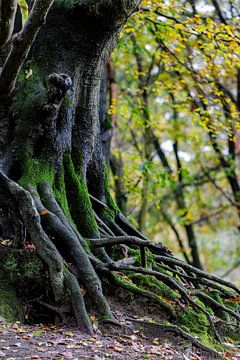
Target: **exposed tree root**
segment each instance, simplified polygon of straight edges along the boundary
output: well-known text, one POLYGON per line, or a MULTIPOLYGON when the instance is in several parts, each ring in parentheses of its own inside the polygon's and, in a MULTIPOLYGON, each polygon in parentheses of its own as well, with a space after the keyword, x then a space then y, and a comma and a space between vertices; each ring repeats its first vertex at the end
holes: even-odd
MULTIPOLYGON (((197 287, 201 288, 201 284, 207 287, 219 290, 223 296, 230 295, 232 294, 223 287, 227 287, 237 292, 239 292, 238 288, 232 284, 196 268, 172 257, 171 253, 160 244, 155 244, 146 239, 139 238, 134 236, 118 236, 110 237, 90 241, 96 247, 108 246, 122 244, 126 244, 132 246, 136 245, 140 247, 147 248, 154 254, 157 261, 156 265, 153 264, 153 270, 140 267, 135 267, 130 265, 122 264, 116 262, 108 265, 109 271, 119 271, 139 273, 146 275, 154 276, 158 279, 166 284, 171 288, 177 291, 182 297, 186 301, 205 315, 208 320, 217 341, 221 342, 221 338, 216 328, 211 314, 203 307, 193 300, 191 295, 195 295, 205 302, 220 310, 222 310, 231 315, 238 321, 240 320, 239 315, 216 301, 209 296, 202 292, 197 290, 193 290, 197 287), (172 278, 168 273, 178 276, 179 280, 172 278), (186 284, 192 291, 188 292, 186 288, 186 284), (163 256, 158 253, 167 253, 163 256), (160 270, 165 270, 165 274, 160 270)), ((134 284, 130 284, 126 281, 118 280, 118 284, 122 287, 134 292, 153 299, 155 294, 142 288, 140 288, 134 284)))
POLYGON ((141 273, 146 275, 150 275, 154 276, 165 283, 173 289, 178 290, 179 294, 180 293, 184 300, 185 300, 196 308, 198 309, 206 315, 214 333, 216 339, 221 343, 221 339, 216 329, 213 321, 210 314, 201 306, 194 301, 187 293, 181 284, 174 279, 167 275, 154 271, 137 267, 129 266, 122 266, 120 267, 113 264, 111 268, 116 270, 119 271, 132 271, 137 273, 141 273))
POLYGON ((209 274, 186 263, 178 259, 165 257, 163 256, 158 256, 158 255, 154 258, 159 262, 161 262, 172 265, 176 265, 185 269, 192 273, 196 274, 197 276, 201 276, 206 279, 208 279, 214 282, 216 282, 229 288, 232 289, 238 293, 240 293, 240 290, 233 284, 215 276, 211 274, 209 274))
POLYGON ((191 295, 195 295, 201 299, 206 300, 210 303, 217 309, 218 309, 222 310, 231 315, 238 321, 240 321, 240 315, 223 305, 218 303, 218 302, 211 297, 204 293, 198 290, 195 290, 191 292, 191 295))
POLYGON ((116 285, 135 294, 140 295, 154 301, 154 302, 162 307, 168 314, 173 319, 177 317, 174 308, 168 303, 162 299, 156 294, 150 291, 136 285, 137 284, 131 283, 120 277, 115 275, 110 277, 111 282, 116 285))
POLYGON ((172 253, 162 244, 160 244, 154 243, 150 241, 131 236, 119 236, 117 237, 111 237, 94 240, 95 239, 89 239, 94 246, 97 247, 102 247, 121 244, 133 245, 137 245, 140 247, 146 247, 154 253, 158 254, 162 254, 169 255, 172 253))
POLYGON ((65 288, 69 292, 73 307, 74 312, 79 325, 90 333, 92 333, 92 326, 86 311, 79 285, 74 275, 70 273, 66 264, 62 257, 53 243, 42 228, 41 223, 40 216, 35 206, 31 194, 0 172, 0 180, 4 188, 7 190, 17 203, 25 225, 37 250, 39 255, 47 264, 49 268, 50 277, 56 304, 61 304, 65 296, 65 288))
MULTIPOLYGON (((107 300, 103 294, 101 281, 98 274, 104 277, 114 284, 134 293, 150 299, 162 307, 171 319, 176 319, 178 315, 174 305, 179 301, 184 302, 205 315, 216 338, 221 343, 221 338, 218 333, 212 316, 207 309, 198 303, 192 296, 197 297, 205 304, 228 314, 239 323, 240 317, 236 312, 220 303, 205 293, 206 288, 217 290, 222 297, 234 296, 240 292, 235 285, 174 258, 169 250, 162 243, 158 244, 150 241, 133 228, 121 214, 117 216, 117 220, 108 216, 101 217, 101 212, 92 211, 98 225, 99 232, 103 237, 95 239, 84 239, 68 218, 56 200, 51 186, 47 183, 41 183, 34 187, 29 185, 26 190, 0 172, 0 182, 16 203, 25 226, 40 256, 47 263, 56 304, 44 304, 63 317, 61 304, 66 303, 66 294, 69 297, 78 325, 90 333, 94 333, 82 293, 81 287, 85 287, 88 297, 92 299, 104 319, 115 323, 107 300), (124 257, 114 261, 107 254, 108 247, 122 245, 131 247, 134 254, 138 247, 141 251, 141 266, 134 266, 137 260, 135 256, 124 257), (174 301, 167 301, 153 289, 162 283, 181 297, 174 301), (146 281, 145 286, 140 285, 129 279, 124 278, 123 273, 127 275, 133 273, 156 279, 157 283, 150 287, 146 281), (97 249, 106 249, 106 257, 98 256, 97 249)), ((206 347, 193 337, 180 328, 174 325, 168 326, 157 324, 160 331, 172 331, 191 341, 193 345, 211 353, 217 357, 217 352, 206 347)), ((105 204, 91 196, 93 202, 107 210, 112 211, 105 204)))
POLYGON ((58 307, 51 304, 49 304, 43 301, 38 299, 37 301, 36 299, 36 302, 50 310, 54 312, 59 316, 61 320, 64 320, 64 309, 66 308, 62 307, 58 307))
POLYGON ((185 331, 178 326, 176 325, 165 325, 157 323, 150 323, 146 321, 133 319, 130 318, 126 320, 131 321, 134 325, 134 323, 139 325, 143 327, 152 328, 155 330, 159 330, 161 332, 172 332, 179 335, 185 339, 190 341, 191 342, 193 346, 207 352, 211 354, 213 359, 223 359, 224 357, 219 353, 208 347, 204 345, 195 338, 185 331))
MULTIPOLYGON (((43 206, 38 198, 34 196, 35 203, 39 213, 42 213, 42 226, 48 234, 57 239, 57 242, 61 241, 60 248, 62 244, 62 257, 66 252, 73 263, 77 273, 77 277, 80 283, 83 283, 89 293, 89 294, 104 317, 111 319, 112 315, 108 304, 102 292, 102 288, 100 280, 94 270, 86 252, 75 234, 69 227, 65 227, 57 216, 49 211, 43 206)), ((71 289, 72 295, 71 299, 74 300, 76 295, 73 288, 71 289)), ((49 202, 52 207, 57 206, 57 204, 51 202, 49 197, 49 202)), ((75 305, 77 307, 77 301, 75 305)))

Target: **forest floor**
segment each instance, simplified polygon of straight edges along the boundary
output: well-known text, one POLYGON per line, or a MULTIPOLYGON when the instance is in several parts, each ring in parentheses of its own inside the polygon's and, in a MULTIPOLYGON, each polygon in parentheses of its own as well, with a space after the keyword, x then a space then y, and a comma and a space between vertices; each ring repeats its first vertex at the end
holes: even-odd
POLYGON ((124 304, 120 292, 118 291, 119 298, 117 302, 114 296, 109 298, 114 317, 121 323, 126 324, 121 327, 110 325, 99 325, 95 316, 90 316, 93 323, 95 335, 91 336, 85 334, 75 327, 73 322, 70 320, 64 325, 57 327, 51 324, 28 325, 24 325, 18 322, 12 323, 7 323, 0 316, 0 359, 7 360, 66 360, 70 359, 75 360, 87 359, 96 360, 101 360, 114 359, 125 360, 150 359, 155 360, 159 359, 164 360, 208 360, 219 359, 240 360, 240 348, 239 351, 239 356, 233 355, 230 350, 224 354, 219 354, 219 357, 192 346, 191 342, 176 334, 170 333, 159 333, 159 330, 155 331, 153 326, 153 332, 148 328, 137 327, 132 325, 133 322, 143 321, 151 319, 154 312, 157 321, 163 318, 164 314, 149 300, 145 298, 131 299, 126 297, 126 293, 124 293, 124 304), (127 320, 130 316, 132 320, 127 320))
POLYGON ((77 328, 63 327, 56 328, 54 325, 48 325, 28 326, 17 323, 11 324, 0 323, 0 359, 9 360, 16 360, 21 359, 30 360, 47 359, 64 360, 71 359, 75 360, 84 359, 102 360, 107 359, 129 359, 133 360, 137 359, 188 360, 194 360, 211 359, 211 356, 198 354, 196 348, 193 352, 191 345, 184 340, 176 346, 168 342, 163 342, 157 338, 149 338, 139 332, 135 332, 131 335, 107 335, 100 333, 92 337, 82 334, 77 328))

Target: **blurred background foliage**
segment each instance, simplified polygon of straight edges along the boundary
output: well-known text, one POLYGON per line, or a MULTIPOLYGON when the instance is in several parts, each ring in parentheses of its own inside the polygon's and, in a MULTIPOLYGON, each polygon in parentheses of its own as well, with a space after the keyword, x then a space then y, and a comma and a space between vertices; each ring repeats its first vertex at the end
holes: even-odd
POLYGON ((111 155, 110 159, 112 191, 121 210, 130 217, 133 223, 150 238, 163 242, 175 253, 189 262, 221 275, 229 271, 228 278, 239 283, 240 227, 240 69, 239 63, 240 51, 240 4, 238 0, 204 0, 174 1, 144 0, 139 10, 129 21, 122 32, 116 49, 108 66, 108 95, 109 101, 107 125, 106 130, 111 138, 111 155))
POLYGON ((20 8, 22 16, 22 18, 23 24, 26 20, 28 15, 28 5, 26 1, 27 0, 18 0, 18 4, 20 8))

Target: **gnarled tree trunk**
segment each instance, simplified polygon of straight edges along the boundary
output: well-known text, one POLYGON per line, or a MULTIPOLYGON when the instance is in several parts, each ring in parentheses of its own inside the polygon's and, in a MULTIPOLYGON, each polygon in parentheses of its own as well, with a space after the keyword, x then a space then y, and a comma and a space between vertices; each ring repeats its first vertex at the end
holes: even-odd
POLYGON ((118 33, 128 18, 137 8, 139 0, 112 0, 56 1, 49 12, 45 24, 41 27, 52 1, 36 0, 32 10, 44 9, 45 13, 35 25, 36 15, 28 18, 32 20, 13 41, 8 57, 2 52, 3 67, 0 77, 1 106, 0 143, 1 156, 0 169, 0 196, 1 206, 0 237, 12 239, 11 248, 24 249, 28 238, 33 243, 39 256, 48 268, 50 282, 54 296, 53 307, 60 313, 61 306, 70 301, 79 326, 92 334, 93 330, 81 288, 85 288, 89 297, 105 320, 114 321, 109 304, 103 293, 101 277, 105 276, 109 281, 134 292, 146 296, 161 305, 173 317, 177 316, 176 310, 162 295, 160 289, 162 284, 177 291, 176 304, 179 296, 207 318, 218 341, 219 336, 210 315, 202 303, 195 301, 190 295, 204 299, 231 314, 237 322, 240 316, 199 290, 207 286, 217 290, 220 294, 232 296, 239 291, 235 286, 175 259, 165 245, 152 243, 130 225, 114 203, 109 192, 108 173, 102 152, 99 118, 100 84, 110 54, 115 45, 118 33), (123 246, 129 245, 133 257, 113 260, 109 246, 123 246), (125 277, 119 276, 118 271, 139 274, 152 280, 142 286, 137 279, 128 282, 125 277), (13 54, 19 55, 19 67, 13 61, 13 54), (33 44, 30 52, 23 39, 33 44), (141 248, 139 261, 136 247, 141 248), (37 37, 33 25, 40 30, 37 37))

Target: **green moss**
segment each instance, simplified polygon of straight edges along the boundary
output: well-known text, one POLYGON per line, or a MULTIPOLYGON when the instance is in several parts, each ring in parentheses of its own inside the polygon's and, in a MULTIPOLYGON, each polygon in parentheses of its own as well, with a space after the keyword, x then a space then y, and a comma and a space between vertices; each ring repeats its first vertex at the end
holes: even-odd
POLYGON ((42 278, 43 265, 39 258, 35 257, 31 259, 27 259, 23 262, 22 263, 21 258, 15 258, 13 254, 8 254, 5 260, 4 265, 3 267, 6 278, 8 281, 8 283, 15 284, 19 284, 20 282, 23 284, 28 280, 33 280, 36 282, 40 282, 42 278))
POLYGON ((55 175, 55 179, 53 187, 53 190, 57 201, 64 213, 71 222, 73 226, 74 225, 75 225, 72 219, 70 212, 69 205, 68 207, 67 195, 65 185, 65 174, 64 167, 62 166, 58 173, 55 175))
POLYGON ((235 344, 240 345, 240 340, 239 331, 236 331, 236 326, 234 330, 230 330, 229 332, 229 328, 227 332, 226 340, 229 341, 228 339, 232 339, 233 340, 235 344))
POLYGON ((74 149, 74 152, 73 150, 70 156, 70 154, 66 155, 69 156, 73 164, 74 170, 76 172, 77 176, 83 177, 84 162, 84 158, 82 154, 79 150, 74 149))
MULTIPOLYGON (((216 349, 218 351, 222 351, 223 347, 217 342, 215 338, 206 315, 199 310, 191 306, 186 306, 185 309, 178 312, 178 325, 184 330, 199 339, 199 341, 208 347, 216 349)), ((213 313, 211 309, 205 306, 205 304, 197 298, 192 297, 194 301, 203 308, 212 314, 213 313)))
POLYGON ((69 271, 67 266, 64 264, 63 268, 63 272, 65 273, 69 273, 67 272, 69 271))
POLYGON ((181 296, 178 294, 162 282, 157 280, 155 277, 143 275, 144 274, 132 274, 128 276, 130 277, 130 278, 135 284, 139 285, 145 289, 149 289, 149 290, 162 297, 171 301, 171 300, 175 300, 181 296))
POLYGON ((115 281, 117 285, 126 289, 133 293, 145 296, 151 299, 157 303, 167 311, 171 316, 176 317, 176 313, 174 307, 168 302, 160 296, 149 291, 131 282, 131 279, 129 275, 129 280, 120 276, 114 276, 114 281, 115 281))
POLYGON ((21 274, 19 271, 18 263, 16 259, 13 255, 14 254, 8 254, 5 260, 3 268, 5 272, 6 272, 8 276, 7 276, 10 281, 11 282, 12 282, 16 281, 21 274))
POLYGON ((88 190, 83 174, 79 174, 79 176, 77 176, 70 154, 67 154, 64 159, 65 179, 67 190, 67 198, 70 208, 71 215, 77 227, 80 232, 84 237, 93 238, 98 237, 99 233, 98 230, 98 226, 95 219, 92 208, 92 205, 89 197, 88 190))
MULTIPOLYGON (((19 90, 14 97, 14 99, 12 107, 13 113, 17 113, 17 117, 19 118, 19 114, 21 114, 21 118, 28 119, 29 117, 29 107, 31 107, 33 102, 33 98, 40 94, 44 89, 43 78, 36 63, 32 60, 33 61, 27 61, 24 67, 20 72, 18 78, 18 82, 19 90)), ((29 121, 35 121, 34 117, 30 117, 29 121)))
MULTIPOLYGON (((237 311, 235 310, 239 309, 239 303, 237 302, 231 302, 226 299, 226 300, 223 301, 223 305, 234 311, 237 311)), ((235 295, 231 296, 234 297, 234 296, 235 295)))
MULTIPOLYGON (((209 307, 207 308, 211 308, 215 315, 221 318, 226 321, 230 321, 230 319, 229 314, 228 314, 224 311, 215 307, 210 301, 204 300, 204 303, 209 307)), ((224 305, 221 297, 219 291, 215 290, 210 291, 206 292, 206 294, 216 301, 221 305, 224 305)))
POLYGON ((11 322, 20 321, 24 321, 24 308, 23 306, 17 297, 16 293, 13 288, 12 288, 5 282, 5 278, 2 273, 1 275, 0 273, 0 316, 4 318, 6 321, 11 322))
MULTIPOLYGON (((106 199, 107 206, 109 207, 110 211, 108 211, 108 214, 105 214, 113 218, 115 218, 120 212, 120 210, 114 201, 112 197, 110 192, 109 179, 109 173, 106 164, 104 166, 104 191, 106 199)), ((103 210, 106 212, 107 209, 103 210)))
MULTIPOLYGON (((135 257, 135 265, 138 266, 142 266, 142 262, 141 253, 140 249, 135 249, 129 248, 128 250, 128 254, 135 257)), ((147 257, 147 266, 150 267, 153 262, 154 264, 154 255, 147 249, 145 249, 147 257)))
POLYGON ((156 264, 155 257, 155 256, 152 252, 147 249, 145 249, 147 258, 147 266, 150 267, 151 267, 156 264))
MULTIPOLYGON (((209 324, 208 320, 205 314, 204 314, 198 310, 195 309, 191 306, 186 306, 184 310, 184 312, 180 312, 178 313, 179 319, 179 323, 181 327, 183 326, 188 328, 191 334, 193 333, 196 334, 204 333, 208 330, 209 324)), ((204 304, 199 300, 198 299, 194 299, 198 304, 205 308, 204 304)))
MULTIPOLYGON (((216 340, 213 336, 214 335, 206 332, 205 333, 201 333, 200 335, 195 334, 191 334, 198 337, 200 342, 204 345, 210 348, 214 349, 219 352, 222 352, 227 350, 227 348, 222 345, 218 342, 216 340)), ((229 351, 229 348, 228 349, 229 351)))
POLYGON ((52 165, 46 161, 40 160, 35 159, 31 157, 28 157, 25 162, 24 165, 23 171, 23 175, 19 181, 19 184, 24 187, 25 187, 30 184, 34 186, 36 186, 40 184, 41 183, 46 182, 50 185, 53 185, 54 177, 54 171, 52 165))
POLYGON ((32 260, 26 262, 23 266, 23 277, 28 278, 26 279, 37 281, 37 282, 40 281, 42 272, 43 270, 43 265, 39 258, 35 257, 37 258, 30 259, 32 260))
POLYGON ((72 101, 71 98, 67 95, 66 94, 63 100, 62 105, 63 106, 67 108, 67 109, 71 109, 72 105, 72 101))

